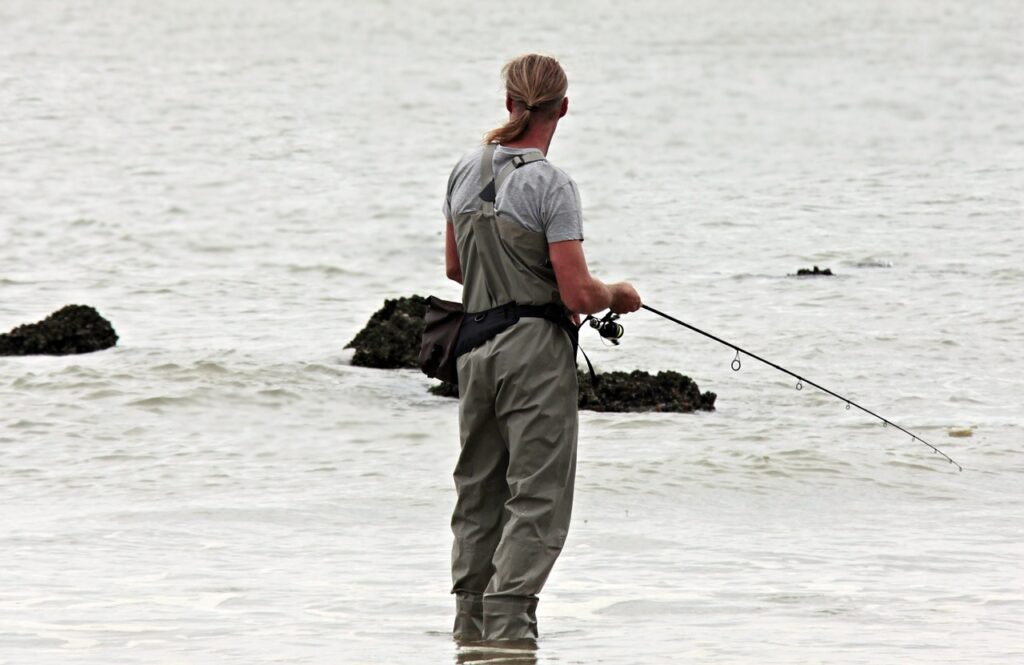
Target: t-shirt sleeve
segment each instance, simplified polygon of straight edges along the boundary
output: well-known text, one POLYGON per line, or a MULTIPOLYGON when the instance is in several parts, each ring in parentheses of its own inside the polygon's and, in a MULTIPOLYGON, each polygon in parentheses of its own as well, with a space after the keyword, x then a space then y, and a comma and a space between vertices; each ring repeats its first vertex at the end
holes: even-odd
POLYGON ((582 206, 578 189, 573 181, 569 180, 554 190, 551 195, 545 198, 545 208, 542 212, 545 232, 548 243, 570 240, 583 240, 582 217, 582 206))

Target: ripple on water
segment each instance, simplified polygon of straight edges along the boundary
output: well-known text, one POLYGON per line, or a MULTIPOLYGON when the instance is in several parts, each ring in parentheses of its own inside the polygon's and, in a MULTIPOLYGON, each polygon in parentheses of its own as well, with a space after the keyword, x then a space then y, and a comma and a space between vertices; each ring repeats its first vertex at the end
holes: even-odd
POLYGON ((200 374, 221 375, 232 373, 225 366, 213 361, 205 360, 194 363, 193 369, 200 374))
POLYGON ((625 600, 616 602, 596 610, 594 614, 607 616, 620 617, 655 616, 676 615, 692 615, 695 607, 689 603, 680 602, 645 600, 625 600))
POLYGON ((295 274, 313 273, 325 277, 345 277, 360 276, 360 273, 334 265, 325 264, 299 265, 292 264, 285 267, 288 272, 295 274))
POLYGON ((103 388, 85 394, 81 398, 88 400, 100 400, 113 397, 120 397, 129 394, 123 390, 112 388, 103 388))
POLYGON ((154 396, 130 401, 126 403, 129 406, 139 407, 147 409, 159 410, 165 407, 177 406, 191 404, 195 404, 197 400, 188 396, 154 396))
POLYGON ((854 268, 867 269, 882 269, 891 268, 895 265, 892 261, 874 257, 867 257, 859 260, 848 260, 842 261, 843 265, 854 268))

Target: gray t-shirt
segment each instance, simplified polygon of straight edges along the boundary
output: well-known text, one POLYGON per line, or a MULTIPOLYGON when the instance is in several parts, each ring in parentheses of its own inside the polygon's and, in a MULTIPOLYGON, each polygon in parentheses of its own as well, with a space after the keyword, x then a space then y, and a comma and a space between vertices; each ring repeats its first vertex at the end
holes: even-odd
MULTIPOLYGON (((495 209, 501 216, 515 221, 528 230, 545 234, 548 243, 570 240, 583 240, 581 202, 576 184, 567 174, 546 160, 540 160, 522 166, 511 173, 496 196, 495 209)), ((449 181, 443 211, 446 221, 452 221, 456 215, 479 208, 480 181, 479 167, 483 150, 481 146, 463 156, 452 171, 449 181)), ((494 156, 493 165, 495 175, 516 155, 530 152, 534 149, 517 149, 498 146, 494 156)))

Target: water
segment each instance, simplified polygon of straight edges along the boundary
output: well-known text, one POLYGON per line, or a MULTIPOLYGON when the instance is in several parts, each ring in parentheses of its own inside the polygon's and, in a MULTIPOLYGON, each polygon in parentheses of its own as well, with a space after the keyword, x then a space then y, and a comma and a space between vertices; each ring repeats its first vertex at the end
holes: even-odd
POLYGON ((749 359, 738 374, 729 370, 730 350, 645 313, 626 318, 625 344, 614 349, 583 340, 600 369, 681 370, 720 395, 715 414, 582 414, 578 494, 570 540, 541 600, 539 663, 1004 663, 1024 660, 1024 419, 1022 187, 1024 183, 1024 28, 1017 3, 902 3, 596 2, 547 8, 463 3, 108 2, 44 3, 7 0, 0 13, 0 330, 40 318, 69 302, 91 303, 114 323, 122 342, 112 351, 77 357, 0 360, 0 663, 455 663, 487 655, 457 650, 449 639, 448 530, 457 429, 455 403, 428 395, 417 373, 352 368, 343 346, 387 296, 458 293, 443 277, 440 202, 450 165, 502 116, 498 68, 511 54, 540 49, 560 56, 570 75, 571 107, 549 156, 578 179, 586 210, 586 249, 595 275, 634 281, 647 302, 840 391, 934 442, 966 468, 961 475, 924 446, 749 359), (834 269, 833 279, 796 279, 786 275, 815 264, 834 269))

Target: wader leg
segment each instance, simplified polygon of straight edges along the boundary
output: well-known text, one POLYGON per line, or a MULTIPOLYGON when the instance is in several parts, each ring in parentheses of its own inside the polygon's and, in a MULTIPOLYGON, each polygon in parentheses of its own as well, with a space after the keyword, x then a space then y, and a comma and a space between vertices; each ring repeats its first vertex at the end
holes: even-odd
POLYGON ((456 591, 456 611, 453 630, 453 636, 458 639, 472 641, 481 640, 483 635, 483 599, 482 594, 463 591, 456 591))
POLYGON ((535 640, 538 636, 536 609, 538 601, 537 597, 527 598, 522 598, 511 596, 507 597, 488 595, 484 601, 484 634, 487 640, 535 640))
POLYGON ((495 572, 484 594, 484 637, 489 640, 533 638, 537 636, 536 610, 537 598, 565 542, 571 514, 576 463, 578 387, 575 369, 570 362, 571 347, 563 332, 551 326, 551 332, 559 336, 560 347, 553 342, 531 350, 535 361, 522 366, 521 356, 511 362, 499 380, 495 406, 505 439, 509 444, 509 462, 507 480, 510 495, 505 504, 508 515, 493 559, 495 572))
POLYGON ((507 447, 499 429, 493 406, 494 384, 484 378, 485 368, 479 364, 472 365, 466 355, 459 359, 460 389, 460 425, 461 453, 454 472, 457 500, 451 523, 454 536, 452 559, 453 592, 456 596, 455 636, 465 639, 481 639, 483 629, 483 594, 494 572, 492 560, 504 525, 504 505, 509 496, 506 478, 508 463, 507 447))

